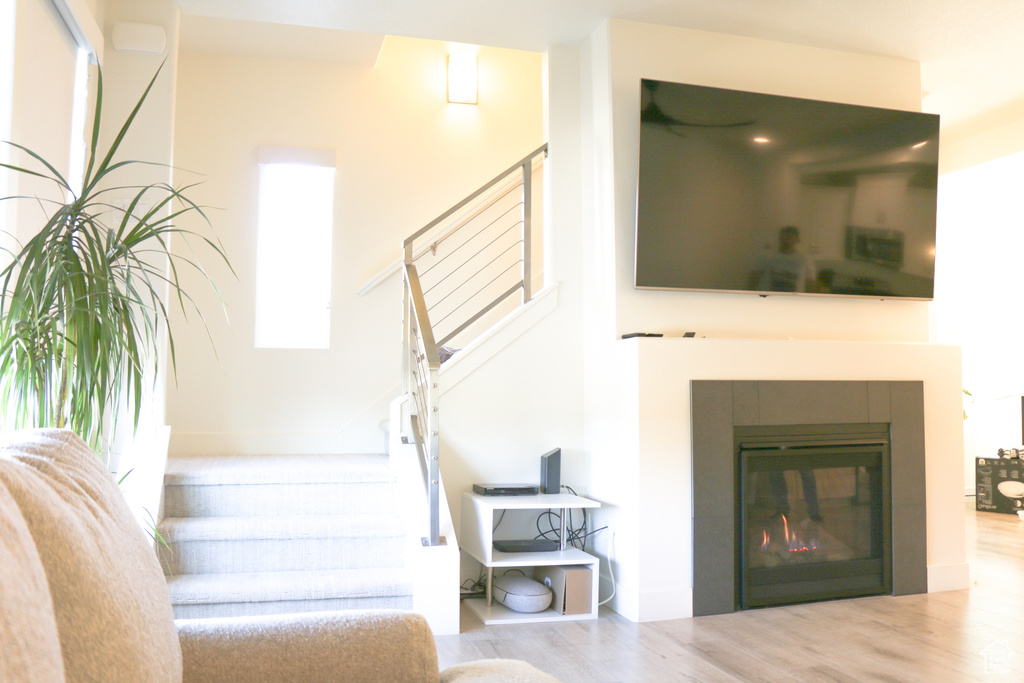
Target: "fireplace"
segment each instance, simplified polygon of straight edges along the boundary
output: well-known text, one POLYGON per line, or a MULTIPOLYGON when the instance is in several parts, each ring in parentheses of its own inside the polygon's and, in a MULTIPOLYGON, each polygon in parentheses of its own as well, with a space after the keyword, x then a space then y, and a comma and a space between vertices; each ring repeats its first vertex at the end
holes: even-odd
POLYGON ((764 427, 738 427, 734 429, 737 479, 737 545, 739 606, 743 609, 891 592, 891 549, 889 443, 889 424, 853 424, 849 425, 783 425, 764 427))
POLYGON ((692 380, 691 389, 693 528, 693 616, 786 604, 866 595, 926 593, 927 570, 923 385, 914 381, 775 381, 692 380))

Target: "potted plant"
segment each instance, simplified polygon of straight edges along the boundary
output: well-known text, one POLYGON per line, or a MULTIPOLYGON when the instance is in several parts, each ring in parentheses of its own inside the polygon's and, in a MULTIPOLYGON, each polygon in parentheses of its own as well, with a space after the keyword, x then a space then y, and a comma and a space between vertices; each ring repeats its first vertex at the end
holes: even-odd
MULTIPOLYGON (((169 325, 168 296, 184 309, 195 304, 178 279, 182 268, 194 268, 205 274, 198 260, 171 249, 171 239, 196 240, 206 245, 231 268, 219 242, 178 225, 179 218, 194 213, 209 225, 205 211, 187 196, 195 184, 176 188, 167 183, 133 184, 130 172, 150 162, 119 159, 118 152, 159 74, 159 68, 107 149, 100 149, 99 138, 103 100, 102 72, 98 72, 95 106, 82 188, 73 188, 51 163, 22 145, 8 143, 28 157, 25 165, 2 164, 12 172, 53 182, 67 199, 50 203, 45 223, 21 248, 10 251, 11 261, 0 273, 0 399, 8 426, 71 428, 97 450, 120 411, 134 416, 133 427, 138 428, 147 368, 158 366, 158 332, 165 327, 172 369, 174 364, 174 342, 169 325)), ((11 196, 0 199, 42 201, 34 197, 11 196)))

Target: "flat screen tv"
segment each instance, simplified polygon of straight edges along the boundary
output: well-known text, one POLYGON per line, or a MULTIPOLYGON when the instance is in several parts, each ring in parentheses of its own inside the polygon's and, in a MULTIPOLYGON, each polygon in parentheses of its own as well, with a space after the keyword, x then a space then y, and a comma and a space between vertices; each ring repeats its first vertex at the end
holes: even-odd
POLYGON ((825 295, 882 298, 932 299, 934 279, 939 121, 935 115, 643 79, 642 84, 637 205, 635 286, 646 289, 825 295))

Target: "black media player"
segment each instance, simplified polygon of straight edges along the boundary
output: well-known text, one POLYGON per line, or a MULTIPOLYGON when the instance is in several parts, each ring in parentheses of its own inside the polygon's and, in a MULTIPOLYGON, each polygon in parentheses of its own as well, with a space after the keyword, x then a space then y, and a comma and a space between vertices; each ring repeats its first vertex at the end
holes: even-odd
POLYGON ((523 484, 474 484, 473 487, 474 492, 481 495, 494 496, 535 495, 539 494, 539 488, 537 485, 523 484))

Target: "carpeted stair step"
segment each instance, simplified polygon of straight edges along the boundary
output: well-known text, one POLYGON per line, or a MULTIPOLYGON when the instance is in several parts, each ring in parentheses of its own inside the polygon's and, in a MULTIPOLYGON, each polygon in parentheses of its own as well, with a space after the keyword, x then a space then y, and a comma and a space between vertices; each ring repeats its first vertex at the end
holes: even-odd
POLYGON ((165 517, 228 517, 362 513, 390 510, 392 506, 394 479, 385 454, 347 454, 341 455, 230 455, 174 457, 169 459, 165 477, 165 517), (345 495, 338 495, 338 484, 344 484, 345 495))
POLYGON ((201 618, 227 616, 246 616, 297 612, 354 609, 410 609, 412 605, 412 582, 406 571, 400 568, 383 569, 354 569, 346 570, 182 575, 168 578, 168 586, 176 618, 201 618))
POLYGON ((176 618, 199 618, 347 609, 412 608, 412 581, 404 566, 405 528, 398 514, 394 479, 386 454, 222 456, 170 457, 165 476, 165 517, 157 529, 166 545, 160 548, 176 618))
POLYGON ((404 561, 404 529, 401 518, 394 514, 311 515, 270 517, 192 517, 164 519, 157 528, 165 544, 158 548, 167 575, 222 573, 272 572, 304 570, 322 570, 401 566, 404 561))

